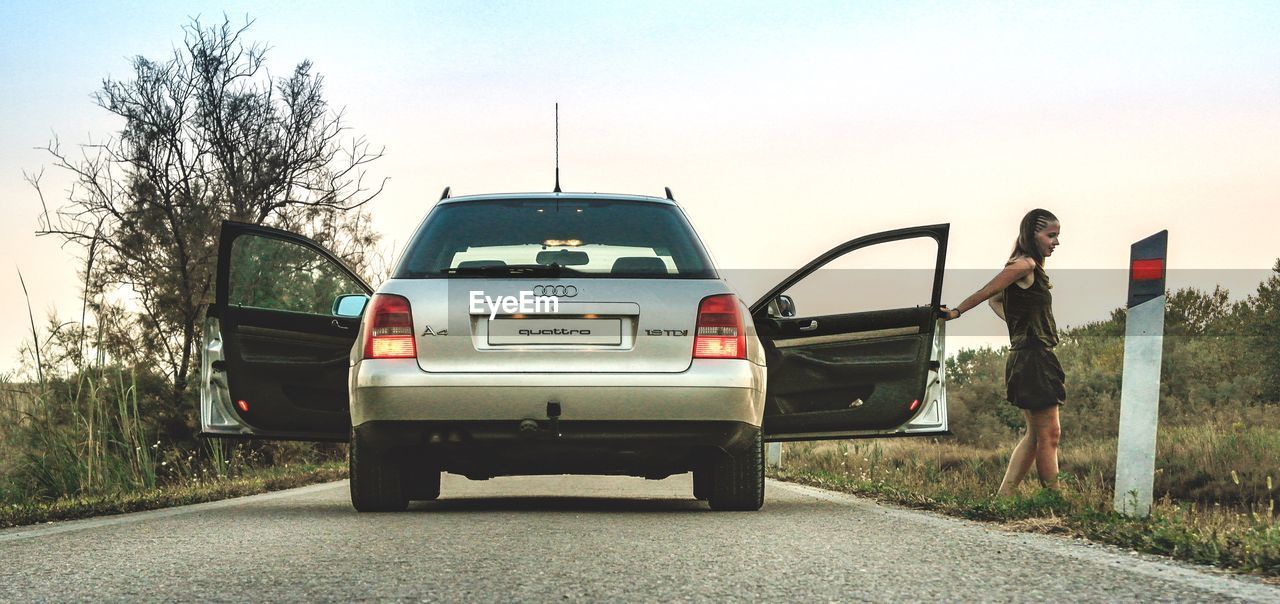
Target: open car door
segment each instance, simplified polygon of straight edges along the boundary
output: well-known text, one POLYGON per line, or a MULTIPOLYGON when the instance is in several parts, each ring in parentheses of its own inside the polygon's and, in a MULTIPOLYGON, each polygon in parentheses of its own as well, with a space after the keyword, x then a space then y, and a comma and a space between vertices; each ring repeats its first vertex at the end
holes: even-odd
POLYGON ((205 322, 201 364, 201 434, 207 436, 240 436, 284 440, 347 441, 350 433, 348 378, 351 351, 360 331, 360 316, 372 289, 328 251, 306 237, 267 227, 227 221, 222 224, 216 276, 216 297, 205 322))
POLYGON ((786 278, 750 307, 755 327, 765 349, 768 370, 763 436, 770 441, 947 434, 947 416, 944 371, 944 323, 939 316, 949 224, 890 230, 855 239, 832 249, 786 278))

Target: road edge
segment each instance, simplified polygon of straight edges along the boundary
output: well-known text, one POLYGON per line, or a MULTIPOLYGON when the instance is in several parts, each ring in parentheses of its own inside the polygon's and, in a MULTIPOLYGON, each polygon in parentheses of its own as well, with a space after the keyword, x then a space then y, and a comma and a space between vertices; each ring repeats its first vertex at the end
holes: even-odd
POLYGON ((282 490, 203 502, 106 516, 100 516, 81 519, 56 521, 42 524, 17 526, 0 530, 0 543, 9 542, 61 533, 136 522, 160 518, 189 514, 288 497, 303 495, 344 486, 348 479, 296 487, 282 490))
POLYGON ((1140 552, 1101 542, 1058 535, 1016 530, 995 522, 985 522, 956 517, 933 511, 900 506, 868 497, 770 478, 769 482, 775 486, 798 494, 844 505, 872 506, 900 520, 925 525, 954 527, 958 525, 984 530, 1040 551, 1061 555, 1097 565, 1112 572, 1119 563, 1125 571, 1165 580, 1174 580, 1230 598, 1280 602, 1280 588, 1259 576, 1208 565, 1198 565, 1171 557, 1140 552))

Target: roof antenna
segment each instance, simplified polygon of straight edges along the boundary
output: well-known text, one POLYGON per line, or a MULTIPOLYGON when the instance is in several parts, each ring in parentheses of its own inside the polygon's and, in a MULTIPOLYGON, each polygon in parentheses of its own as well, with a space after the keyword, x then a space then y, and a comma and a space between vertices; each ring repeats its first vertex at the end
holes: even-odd
POLYGON ((559 150, 558 107, 558 101, 555 104, 555 183, 554 192, 557 193, 563 192, 561 190, 559 176, 559 150))

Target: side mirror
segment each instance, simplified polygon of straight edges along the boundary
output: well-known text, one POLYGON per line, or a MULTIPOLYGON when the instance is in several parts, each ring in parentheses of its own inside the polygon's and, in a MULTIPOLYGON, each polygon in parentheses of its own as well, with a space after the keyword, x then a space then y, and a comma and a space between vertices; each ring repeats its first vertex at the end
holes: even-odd
POLYGON ((332 307, 331 315, 342 317, 360 317, 368 302, 369 296, 362 294, 344 294, 337 296, 332 307))
POLYGON ((797 313, 795 304, 792 298, 787 295, 783 294, 776 297, 768 306, 768 314, 773 317, 788 318, 795 317, 797 313))

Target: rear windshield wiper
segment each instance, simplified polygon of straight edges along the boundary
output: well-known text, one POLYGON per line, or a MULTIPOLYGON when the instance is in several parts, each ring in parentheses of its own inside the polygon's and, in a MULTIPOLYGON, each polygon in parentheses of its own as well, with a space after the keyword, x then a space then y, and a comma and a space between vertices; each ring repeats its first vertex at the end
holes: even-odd
MULTIPOLYGON (((554 263, 549 265, 535 264, 522 264, 475 266, 452 268, 442 270, 441 274, 454 275, 481 275, 504 276, 560 276, 566 268, 554 263)), ((572 269, 567 270, 577 272, 572 269)))

